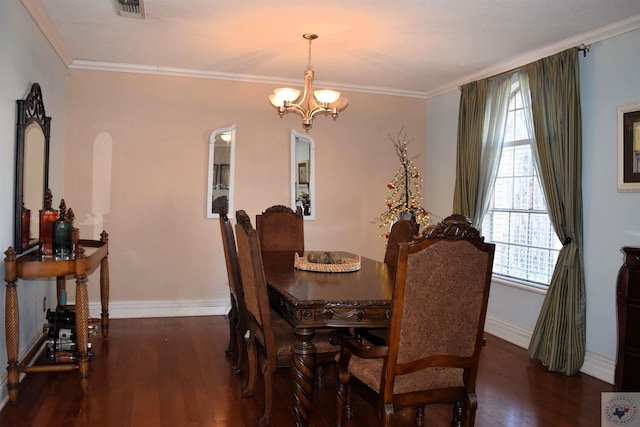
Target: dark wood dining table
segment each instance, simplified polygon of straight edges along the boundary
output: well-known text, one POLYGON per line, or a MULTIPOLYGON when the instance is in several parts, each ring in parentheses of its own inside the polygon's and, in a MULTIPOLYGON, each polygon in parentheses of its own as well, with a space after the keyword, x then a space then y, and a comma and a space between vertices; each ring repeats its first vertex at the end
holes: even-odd
MULTIPOLYGON (((334 273, 304 271, 294 268, 294 252, 262 252, 266 282, 271 306, 293 326, 297 342, 293 349, 294 413, 297 427, 308 426, 315 380, 315 347, 311 341, 317 328, 384 327, 388 326, 393 289, 395 281, 395 271, 383 263, 364 257, 360 259, 361 265, 359 271, 334 273)), ((351 258, 357 257, 347 252, 336 252, 341 256, 351 258)))

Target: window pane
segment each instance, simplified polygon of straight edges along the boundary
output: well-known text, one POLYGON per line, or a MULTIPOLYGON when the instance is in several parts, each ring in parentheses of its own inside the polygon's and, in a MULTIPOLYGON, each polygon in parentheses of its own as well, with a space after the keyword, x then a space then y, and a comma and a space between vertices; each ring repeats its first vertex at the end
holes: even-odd
POLYGON ((513 178, 496 178, 494 193, 494 201, 493 205, 498 209, 509 209, 513 207, 513 178))
POLYGON ((509 218, 510 214, 507 212, 492 212, 492 237, 494 242, 509 242, 509 218))
POLYGON ((529 244, 529 233, 528 218, 528 214, 522 213, 512 212, 510 218, 510 227, 509 242, 514 244, 525 245, 529 244))
POLYGON ((544 195, 539 179, 535 179, 533 185, 534 185, 533 190, 533 206, 532 206, 534 210, 542 210, 547 211, 546 202, 544 195))
POLYGON ((530 176, 534 174, 534 169, 533 160, 531 154, 531 148, 529 144, 524 145, 519 145, 515 147, 514 160, 514 169, 519 176, 530 176))
POLYGON ((512 96, 512 100, 510 101, 509 110, 521 110, 523 107, 522 94, 520 90, 516 90, 512 96))
POLYGON ((497 177, 509 176, 513 176, 513 168, 514 150, 514 146, 505 146, 502 151, 501 158, 498 170, 497 177))
POLYGON ((517 110, 515 113, 515 122, 516 124, 515 129, 514 140, 520 140, 529 139, 528 131, 526 125, 525 118, 524 114, 525 114, 524 110, 517 110))
POLYGON ((515 115, 511 112, 507 114, 507 118, 505 128, 504 140, 507 142, 510 142, 515 140, 515 115))
POLYGON ((530 209, 532 205, 533 191, 533 177, 518 177, 520 178, 513 178, 514 188, 513 190, 514 196, 513 208, 526 210, 530 209))

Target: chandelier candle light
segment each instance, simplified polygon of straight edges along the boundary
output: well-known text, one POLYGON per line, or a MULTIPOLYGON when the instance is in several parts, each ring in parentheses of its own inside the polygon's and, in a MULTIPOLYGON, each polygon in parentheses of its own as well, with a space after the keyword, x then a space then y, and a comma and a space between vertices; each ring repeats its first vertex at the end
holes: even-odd
POLYGON ((313 119, 316 114, 330 114, 334 120, 338 117, 339 112, 345 109, 348 105, 348 101, 345 97, 340 98, 340 92, 333 90, 313 90, 314 71, 311 66, 311 42, 319 36, 315 34, 307 33, 302 36, 309 41, 308 62, 308 66, 304 73, 304 91, 301 97, 299 90, 290 88, 281 88, 275 89, 274 94, 270 95, 269 99, 272 105, 278 109, 278 112, 281 118, 285 113, 294 112, 298 114, 302 117, 302 122, 305 132, 309 130, 313 123, 313 119))

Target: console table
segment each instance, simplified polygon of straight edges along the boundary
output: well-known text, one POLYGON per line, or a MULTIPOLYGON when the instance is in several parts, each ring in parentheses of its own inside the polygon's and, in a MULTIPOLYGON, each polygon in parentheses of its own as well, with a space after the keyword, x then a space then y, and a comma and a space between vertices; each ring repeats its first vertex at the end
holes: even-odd
POLYGON ((101 327, 103 339, 108 337, 109 272, 108 267, 108 235, 103 230, 100 240, 79 240, 74 253, 69 259, 57 260, 51 257, 44 257, 37 251, 18 256, 11 246, 5 253, 5 277, 6 287, 5 320, 6 347, 8 364, 7 369, 8 374, 7 383, 9 398, 13 403, 17 400, 18 395, 19 373, 28 373, 78 370, 82 388, 85 393, 88 389, 89 367, 88 342, 88 327, 89 315, 88 311, 87 276, 100 266, 101 327), (18 360, 19 344, 19 320, 17 286, 17 279, 35 279, 56 277, 58 299, 61 290, 65 288, 66 275, 75 278, 76 286, 75 301, 78 356, 77 362, 72 364, 57 364, 26 366, 38 350, 38 346, 21 361, 18 360))

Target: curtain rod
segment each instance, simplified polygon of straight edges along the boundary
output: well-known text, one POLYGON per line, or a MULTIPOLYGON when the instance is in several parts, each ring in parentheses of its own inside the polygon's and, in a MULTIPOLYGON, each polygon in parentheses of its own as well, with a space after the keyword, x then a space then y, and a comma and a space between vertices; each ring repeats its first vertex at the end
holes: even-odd
POLYGON ((590 49, 590 45, 580 44, 578 47, 578 51, 580 51, 583 53, 583 57, 586 57, 586 55, 589 51, 590 49))
MULTIPOLYGON (((475 80, 475 81, 484 80, 484 79, 489 80, 507 74, 512 73, 525 67, 527 64, 521 66, 515 67, 510 69, 482 79, 475 80)), ((578 50, 583 53, 583 57, 587 57, 586 56, 590 49, 590 45, 581 44, 577 46, 578 50)), ((459 89, 468 84, 472 83, 474 82, 469 82, 459 86, 459 89)))

